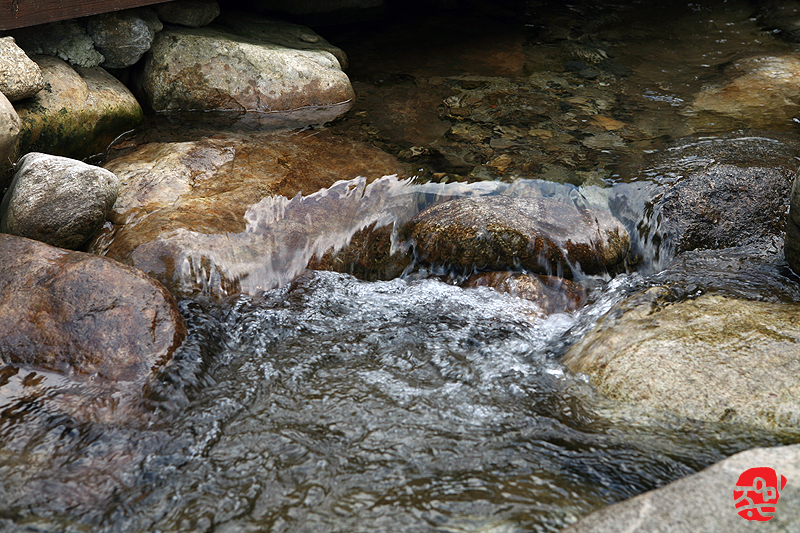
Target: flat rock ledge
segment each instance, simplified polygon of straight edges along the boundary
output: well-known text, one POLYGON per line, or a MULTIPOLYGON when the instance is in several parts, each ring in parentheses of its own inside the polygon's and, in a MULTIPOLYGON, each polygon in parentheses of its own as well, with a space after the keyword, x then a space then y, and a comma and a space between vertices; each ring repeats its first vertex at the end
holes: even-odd
POLYGON ((573 204, 553 199, 500 196, 485 196, 458 199, 435 205, 420 212, 409 224, 406 233, 414 241, 418 260, 437 265, 446 265, 461 271, 523 269, 536 273, 570 277, 576 269, 588 274, 599 273, 622 265, 630 250, 630 237, 623 224, 608 212, 578 207, 573 204))
POLYGON ((166 363, 185 338, 186 330, 175 300, 162 285, 138 270, 100 256, 65 250, 24 238, 0 233, 0 364, 22 364, 62 373, 71 377, 109 382, 133 382, 145 379, 158 367, 166 363))

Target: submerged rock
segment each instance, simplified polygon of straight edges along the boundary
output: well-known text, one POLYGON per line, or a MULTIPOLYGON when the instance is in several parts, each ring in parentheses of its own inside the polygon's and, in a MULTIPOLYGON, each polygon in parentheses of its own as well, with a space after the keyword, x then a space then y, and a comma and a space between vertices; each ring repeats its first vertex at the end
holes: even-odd
POLYGON ((475 274, 466 281, 464 286, 470 288, 487 287, 525 299, 535 302, 546 313, 572 312, 582 307, 587 302, 587 294, 578 284, 566 279, 550 276, 542 276, 517 272, 504 271, 475 274))
POLYGON ((0 232, 25 237, 63 248, 78 249, 97 233, 110 213, 118 194, 119 181, 115 175, 107 170, 75 160, 39 153, 29 153, 19 160, 14 178, 0 205, 0 232))
POLYGON ((754 57, 735 62, 726 73, 731 75, 733 79, 725 84, 708 88, 696 94, 693 101, 684 113, 690 117, 692 125, 699 131, 726 131, 737 127, 759 128, 791 121, 800 110, 800 57, 793 55, 754 57))
POLYGON ((499 196, 486 196, 478 198, 463 198, 435 205, 421 212, 409 223, 407 234, 414 242, 417 255, 420 260, 433 264, 450 266, 462 271, 481 270, 523 269, 545 274, 572 275, 572 269, 577 268, 586 273, 597 273, 621 266, 629 252, 630 244, 628 232, 620 222, 606 211, 588 209, 555 199, 499 196))
POLYGON ((573 371, 587 374, 599 391, 610 398, 656 411, 663 411, 697 420, 712 422, 727 422, 763 428, 797 428, 800 424, 800 325, 798 304, 781 304, 733 299, 714 294, 706 294, 695 299, 674 303, 664 300, 668 293, 665 289, 654 288, 619 304, 600 321, 595 329, 574 345, 562 360, 573 371))
MULTIPOLYGON (((117 175, 124 184, 111 216, 113 225, 107 228, 90 244, 89 249, 140 268, 168 285, 174 292, 191 293, 214 283, 224 285, 223 291, 235 292, 241 290, 237 280, 222 274, 229 263, 245 269, 242 273, 265 267, 263 255, 269 251, 270 240, 258 235, 283 216, 284 202, 300 193, 307 195, 329 187, 339 180, 363 176, 371 180, 386 175, 403 173, 404 169, 394 158, 370 146, 321 132, 294 133, 264 133, 246 134, 216 134, 193 142, 153 143, 141 146, 132 152, 110 161, 105 166, 117 175), (261 202, 267 220, 262 222, 255 214, 250 221, 245 216, 249 208, 261 202), (270 205, 270 197, 285 197, 270 205)), ((286 252, 302 257, 309 232, 325 230, 333 234, 341 231, 336 222, 354 214, 337 205, 340 192, 336 191, 319 200, 330 204, 326 220, 299 222, 286 229, 285 240, 299 239, 296 250, 286 252)), ((355 194, 347 184, 342 186, 343 194, 355 194)), ((310 253, 300 268, 306 267, 310 253)))
POLYGON ((68 251, 16 236, 0 234, 0 331, 0 360, 4 364, 25 364, 90 379, 96 378, 111 382, 140 380, 150 375, 155 368, 165 363, 184 339, 186 331, 175 301, 162 285, 135 269, 96 255, 68 251))
MULTIPOLYGON (((800 488, 791 481, 800 478, 800 445, 769 448, 757 448, 738 453, 695 474, 593 513, 566 529, 561 533, 620 533, 634 531, 661 532, 680 532, 723 531, 730 533, 747 533, 757 530, 766 533, 773 533, 795 530, 800 520, 800 488), (743 519, 731 496, 736 497, 742 474, 753 467, 772 469, 777 473, 771 484, 773 490, 782 475, 788 481, 778 495, 772 518, 757 523, 743 519)), ((763 496, 767 502, 765 493, 748 495, 756 498, 763 496)), ((752 480, 744 486, 755 491, 752 480)), ((764 479, 764 489, 769 481, 764 479)))
MULTIPOLYGON (((162 31, 157 35, 144 67, 141 83, 149 104, 155 111, 175 111, 206 110, 268 113, 307 112, 315 110, 308 123, 328 122, 346 112, 352 104, 355 95, 348 79, 335 55, 323 50, 292 48, 269 41, 266 36, 244 36, 209 28, 175 28, 162 31)), ((320 39, 310 29, 307 33, 320 39)))
POLYGON ((0 93, 4 94, 11 103, 34 95, 44 87, 44 83, 40 69, 15 43, 13 37, 2 37, 0 41, 0 93))
POLYGON ((104 152, 115 138, 139 125, 143 119, 143 111, 132 93, 119 81, 101 68, 72 68, 60 59, 38 55, 35 60, 41 69, 47 87, 31 98, 19 103, 16 108, 22 123, 22 131, 20 139, 20 151, 24 153, 35 151, 81 159, 104 152))

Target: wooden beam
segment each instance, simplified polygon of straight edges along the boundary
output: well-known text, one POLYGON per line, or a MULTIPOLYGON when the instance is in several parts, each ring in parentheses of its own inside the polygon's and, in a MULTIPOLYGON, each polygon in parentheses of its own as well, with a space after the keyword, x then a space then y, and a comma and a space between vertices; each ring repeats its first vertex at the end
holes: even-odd
POLYGON ((96 0, 69 1, 61 0, 0 0, 0 31, 75 18, 164 2, 164 0, 96 0))

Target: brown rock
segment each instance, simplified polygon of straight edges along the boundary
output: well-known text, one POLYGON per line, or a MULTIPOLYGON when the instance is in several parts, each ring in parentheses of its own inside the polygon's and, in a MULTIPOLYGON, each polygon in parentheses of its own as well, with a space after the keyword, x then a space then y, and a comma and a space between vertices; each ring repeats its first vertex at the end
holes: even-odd
POLYGON ((308 265, 308 269, 321 270, 326 270, 350 274, 360 279, 371 281, 393 279, 400 276, 411 263, 412 257, 404 250, 398 250, 392 253, 392 226, 383 226, 377 228, 373 225, 355 233, 346 247, 338 251, 329 250, 320 258, 314 257, 308 265))
POLYGON ((16 160, 17 156, 20 132, 20 120, 13 106, 4 95, 0 94, 0 190, 5 189, 11 177, 13 164, 16 160))
POLYGON ((694 101, 685 109, 684 114, 688 115, 695 129, 699 131, 728 131, 742 126, 750 128, 770 128, 777 124, 785 124, 795 117, 800 109, 800 59, 795 54, 782 56, 753 57, 735 62, 725 70, 733 79, 725 84, 706 88, 695 95, 694 101))
POLYGON ((476 198, 463 198, 435 205, 419 213, 408 225, 407 234, 414 240, 418 258, 429 263, 450 265, 461 271, 480 270, 523 269, 539 273, 571 276, 573 265, 588 273, 595 273, 616 267, 623 263, 630 249, 629 236, 623 225, 608 212, 577 207, 573 204, 551 199, 501 196, 485 196, 476 198))
POLYGON ((475 274, 468 279, 464 286, 469 288, 490 287, 496 290, 534 302, 546 313, 572 312, 584 306, 587 300, 587 294, 579 285, 569 280, 552 276, 542 276, 517 272, 505 271, 495 271, 475 274))
POLYGON ((139 380, 150 375, 153 369, 165 363, 184 339, 186 330, 175 301, 163 286, 139 271, 103 257, 61 249, 20 237, 0 234, 0 359, 5 364, 23 364, 93 379, 97 377, 111 382, 139 380))
MULTIPOLYGON (((254 265, 263 259, 262 252, 272 246, 264 236, 270 224, 252 221, 257 228, 244 235, 248 222, 244 216, 250 207, 271 196, 293 198, 302 192, 306 196, 329 187, 338 181, 363 176, 369 181, 385 175, 402 174, 405 170, 394 158, 370 146, 321 132, 295 133, 216 134, 193 142, 148 144, 109 162, 105 167, 117 175, 123 184, 111 218, 113 225, 102 232, 88 249, 143 269, 179 293, 202 288, 202 283, 183 269, 210 272, 248 256, 254 265)), ((309 200, 307 205, 298 205, 297 210, 313 209, 315 213, 326 210, 326 219, 313 221, 320 228, 336 232, 338 221, 351 215, 351 211, 343 212, 338 193, 309 200)), ((307 244, 312 220, 285 220, 281 243, 289 246, 294 238, 301 252, 307 244)), ((228 278, 226 291, 240 291, 233 278, 228 278)), ((263 213, 271 210, 267 202, 256 211, 263 213)), ((298 217, 319 217, 306 212, 296 212, 298 217)))

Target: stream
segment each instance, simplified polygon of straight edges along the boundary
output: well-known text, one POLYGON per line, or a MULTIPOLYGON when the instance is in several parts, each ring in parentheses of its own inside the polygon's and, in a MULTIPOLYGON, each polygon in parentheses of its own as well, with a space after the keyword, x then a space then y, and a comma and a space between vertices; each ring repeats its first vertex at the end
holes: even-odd
MULTIPOLYGON (((59 408, 47 395, 32 399, 6 392, 0 413, 0 530, 11 532, 479 532, 484 533, 555 532, 598 509, 684 477, 745 449, 800 442, 798 430, 757 430, 623 408, 599 394, 585 376, 570 372, 559 359, 617 303, 650 287, 670 285, 678 299, 711 292, 752 300, 800 303, 800 281, 783 260, 782 238, 718 250, 676 251, 674 243, 656 238, 660 218, 647 207, 666 188, 714 160, 767 158, 766 167, 784 157, 793 164, 797 119, 773 114, 753 124, 747 115, 708 114, 692 108, 695 92, 731 80, 727 66, 747 56, 797 53, 797 47, 759 25, 750 2, 545 2, 510 3, 488 18, 486 5, 327 29, 326 38, 349 53, 349 77, 361 98, 347 117, 323 129, 370 143, 394 155, 415 171, 410 179, 387 177, 369 183, 350 175, 329 189, 289 199, 274 196, 249 207, 245 232, 227 237, 242 244, 270 242, 269 252, 232 256, 215 244, 197 243, 217 271, 186 271, 188 279, 204 278, 204 292, 178 300, 190 333, 175 357, 132 399, 109 399, 108 411, 128 409, 132 415, 82 418, 59 408), (395 224, 394 245, 403 245, 398 229, 426 206, 450 198, 484 195, 544 196, 610 210, 630 231, 635 259, 622 274, 576 277, 587 295, 587 305, 575 311, 548 314, 531 301, 485 287, 463 288, 453 276, 414 263, 395 279, 364 281, 344 273, 304 269, 311 257, 345 244, 356 231, 372 224, 395 224), (285 240, 283 228, 305 223, 304 241, 285 240), (226 296, 220 278, 236 279, 241 294, 226 296), (492 62, 475 59, 473 48, 492 52, 492 62), (340 213, 326 220, 332 197, 340 213)), ((79 396, 100 395, 87 384, 74 386, 79 396)))

